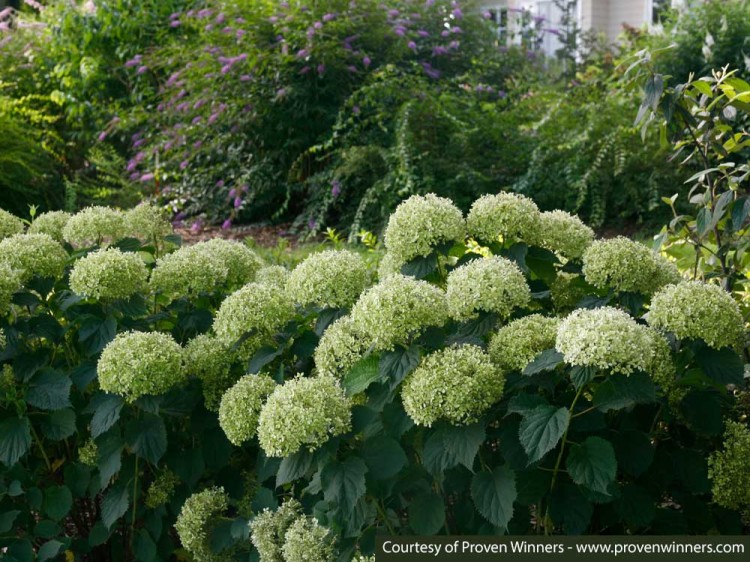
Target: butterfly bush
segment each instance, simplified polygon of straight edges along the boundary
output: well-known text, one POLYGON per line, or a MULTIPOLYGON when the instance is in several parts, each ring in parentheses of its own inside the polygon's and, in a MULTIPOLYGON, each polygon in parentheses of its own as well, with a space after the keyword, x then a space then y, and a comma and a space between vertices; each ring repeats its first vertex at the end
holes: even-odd
POLYGON ((228 509, 228 498, 223 488, 219 487, 212 487, 191 496, 184 503, 175 524, 175 528, 183 547, 196 559, 200 561, 209 561, 214 560, 215 556, 210 546, 210 532, 212 523, 220 517, 222 513, 228 509))
POLYGON ((0 208, 0 240, 4 239, 13 235, 23 233, 25 228, 22 220, 14 215, 0 208))
POLYGON ((296 267, 289 276, 286 286, 286 291, 295 302, 301 305, 316 305, 320 307, 338 309, 351 307, 368 284, 369 280, 369 273, 365 264, 360 256, 350 251, 329 250, 312 254, 296 267))
POLYGON ((292 497, 285 500, 283 504, 276 510, 272 511, 267 508, 258 514, 250 523, 251 541, 259 553, 261 561, 280 561, 284 560, 283 549, 287 531, 294 522, 298 520, 302 512, 302 505, 292 497))
POLYGON ((45 234, 59 242, 64 241, 64 231, 65 227, 72 216, 70 213, 62 211, 51 211, 36 216, 27 231, 33 234, 45 234))
POLYGON ((167 236, 173 233, 172 225, 165 209, 158 208, 148 203, 142 203, 137 206, 127 211, 124 215, 124 219, 125 231, 129 236, 137 238, 148 243, 159 243, 167 236))
POLYGON ((570 260, 576 260, 580 258, 588 247, 594 240, 595 236, 593 229, 584 224, 579 217, 561 210, 555 210, 541 213, 539 217, 539 242, 540 246, 557 253, 570 260))
POLYGON ((276 287, 283 290, 285 288, 291 272, 283 266, 265 266, 257 272, 255 279, 256 282, 276 287))
POLYGON ((146 287, 149 273, 141 257, 134 253, 125 253, 114 247, 93 252, 76 262, 71 271, 70 278, 70 287, 73 292, 83 297, 97 300, 106 299, 125 299, 143 291, 146 287))
POLYGON ((524 241, 530 244, 535 244, 540 238, 540 213, 538 207, 530 198, 516 194, 503 192, 495 195, 485 195, 476 200, 472 205, 466 220, 469 235, 483 243, 492 243, 500 239, 514 241, 524 241))
POLYGON ((211 411, 218 411, 221 398, 226 390, 233 385, 236 379, 232 374, 231 367, 236 355, 231 352, 231 347, 220 340, 216 336, 209 334, 200 334, 188 342, 183 351, 183 357, 186 373, 197 378, 201 381, 205 407, 211 411))
POLYGON ((44 278, 59 278, 63 276, 68 259, 68 254, 62 246, 48 235, 42 234, 16 234, 0 241, 0 262, 4 262, 13 270, 17 271, 22 282, 27 282, 36 276, 44 278))
POLYGON ((314 361, 318 374, 333 377, 339 379, 345 374, 363 357, 369 346, 369 341, 366 334, 358 331, 351 316, 347 315, 338 319, 328 326, 321 338, 314 352, 314 361))
POLYGON ((127 231, 124 214, 119 211, 104 206, 91 206, 80 211, 71 217, 69 219, 63 228, 63 239, 74 247, 88 247, 107 244, 118 240, 124 237, 127 231))
POLYGON ((489 346, 489 353, 493 362, 500 368, 507 371, 521 371, 541 352, 548 349, 554 348, 560 319, 537 314, 533 314, 515 320, 500 328, 490 341, 489 346))
POLYGON ((151 275, 150 284, 152 291, 158 292, 171 299, 203 293, 211 293, 226 282, 229 274, 229 268, 225 260, 204 245, 197 245, 188 247, 183 247, 174 252, 159 259, 151 275))
POLYGON ((238 446, 255 436, 258 424, 258 419, 263 405, 267 397, 274 391, 276 384, 269 376, 262 374, 256 375, 247 375, 243 377, 223 395, 218 412, 220 425, 230 442, 238 446))
POLYGON ((281 551, 285 561, 313 562, 320 561, 333 561, 335 556, 335 537, 329 529, 320 525, 315 517, 302 516, 296 519, 287 529, 281 551))
POLYGON ((729 421, 726 426, 722 450, 711 453, 708 459, 708 475, 712 482, 712 491, 715 501, 721 506, 731 509, 741 509, 746 510, 750 505, 750 485, 747 478, 747 465, 750 458, 750 430, 745 424, 729 421))

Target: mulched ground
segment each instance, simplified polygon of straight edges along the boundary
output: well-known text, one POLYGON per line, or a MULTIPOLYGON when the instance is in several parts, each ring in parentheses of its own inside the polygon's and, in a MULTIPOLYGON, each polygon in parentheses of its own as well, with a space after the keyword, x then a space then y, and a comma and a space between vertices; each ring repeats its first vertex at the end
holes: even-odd
POLYGON ((242 225, 226 229, 216 226, 207 226, 195 231, 188 228, 176 228, 175 232, 181 236, 185 244, 191 244, 215 238, 221 238, 233 240, 243 240, 250 237, 260 246, 267 247, 276 247, 280 239, 286 239, 290 246, 294 247, 300 244, 298 236, 290 231, 290 224, 282 224, 278 225, 242 225))

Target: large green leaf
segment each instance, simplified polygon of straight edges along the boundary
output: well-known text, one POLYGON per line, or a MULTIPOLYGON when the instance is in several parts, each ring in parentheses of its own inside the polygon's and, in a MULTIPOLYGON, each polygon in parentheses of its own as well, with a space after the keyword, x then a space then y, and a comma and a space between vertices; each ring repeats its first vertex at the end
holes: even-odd
POLYGON ((637 404, 652 403, 656 401, 656 389, 651 379, 647 374, 636 372, 629 376, 614 374, 597 386, 593 396, 593 403, 600 410, 604 412, 629 408, 637 404))
POLYGON ((529 458, 529 463, 533 463, 541 458, 555 447, 567 428, 570 420, 569 410, 562 408, 558 408, 552 405, 541 405, 525 413, 519 429, 519 440, 529 458))
POLYGON ((591 436, 579 444, 571 444, 566 463, 567 470, 572 480, 577 484, 585 486, 592 490, 607 494, 608 487, 614 480, 616 474, 617 464, 613 446, 607 441, 599 437, 591 436))
POLYGON ((398 474, 408 461, 405 453, 398 441, 391 437, 383 435, 379 435, 365 441, 361 449, 361 454, 369 470, 370 477, 374 479, 386 479, 398 474))
POLYGON ((418 495, 411 500, 408 511, 409 524, 413 531, 417 534, 428 536, 436 534, 442 528, 445 523, 445 506, 442 496, 430 491, 418 495))
POLYGON ((563 362, 563 355, 553 348, 541 352, 523 369, 523 374, 529 376, 544 372, 553 370, 563 362))
POLYGON ((742 385, 744 378, 744 364, 741 357, 733 350, 726 347, 718 350, 704 346, 699 351, 696 355, 697 362, 707 376, 716 382, 723 385, 731 384, 736 385, 742 385))
POLYGON ((95 441, 97 448, 97 464, 100 474, 100 479, 102 488, 106 487, 110 479, 121 469, 121 463, 122 451, 125 445, 119 434, 114 429, 109 432, 99 437, 95 441))
POLYGON ((401 268, 401 274, 408 276, 412 276, 418 279, 423 279, 430 275, 438 267, 438 258, 436 253, 433 252, 426 256, 419 256, 404 264, 401 268))
POLYGON ((474 475, 471 484, 471 496, 478 511, 495 526, 505 529, 513 516, 513 504, 517 498, 516 481, 515 473, 509 467, 497 467, 492 471, 483 471, 474 475))
POLYGON ((473 424, 468 426, 457 426, 444 425, 437 428, 425 442, 423 454, 423 462, 425 466, 432 474, 437 475, 459 464, 464 465, 469 471, 473 469, 474 460, 481 445, 485 439, 485 431, 482 424, 473 424))
POLYGON ((70 489, 66 486, 50 486, 44 492, 44 497, 42 511, 54 521, 60 520, 68 514, 72 507, 73 497, 70 489))
POLYGON ((37 561, 47 561, 57 556, 64 544, 57 540, 51 539, 40 546, 37 552, 37 561))
POLYGON ((593 511, 593 506, 585 497, 578 487, 569 482, 562 482, 557 485, 550 495, 549 506, 550 515, 554 523, 561 526, 567 535, 578 535, 584 533, 589 525, 593 511))
POLYGON ((41 424, 42 431, 46 437, 55 441, 67 438, 74 434, 76 430, 76 417, 74 409, 62 409, 51 412, 46 418, 42 419, 41 424))
POLYGON ((20 510, 12 510, 6 512, 0 513, 0 534, 4 534, 11 530, 15 521, 17 517, 21 512, 20 510))
POLYGON ((167 435, 165 426, 163 420, 157 415, 147 413, 143 417, 128 424, 125 434, 126 441, 133 452, 155 465, 157 464, 166 451, 167 447, 167 435))
POLYGON ((91 435, 95 438, 107 431, 119 420, 121 410, 124 405, 123 399, 117 395, 105 393, 99 393, 92 398, 91 402, 87 408, 87 412, 94 412, 91 423, 91 435))
POLYGON ((370 355, 357 362, 343 378, 343 386, 349 396, 355 395, 364 391, 368 388, 370 384, 380 379, 379 362, 378 356, 374 355, 370 355))
POLYGON ((408 348, 398 346, 395 350, 384 352, 380 358, 379 367, 380 374, 382 378, 390 382, 392 388, 396 387, 418 364, 420 359, 420 350, 418 346, 413 345, 408 348))
POLYGON ((79 338, 84 347, 85 352, 90 355, 98 354, 115 336, 117 327, 117 320, 111 315, 103 319, 96 317, 89 317, 82 323, 79 332, 79 338))
POLYGON ((366 490, 365 481, 365 475, 367 471, 367 466, 361 458, 355 457, 350 457, 343 461, 333 461, 327 464, 321 471, 321 483, 325 500, 336 504, 343 514, 349 514, 353 511, 358 500, 364 495, 366 490))
POLYGON ((107 528, 111 528, 114 523, 125 514, 129 506, 130 500, 129 492, 130 488, 120 484, 112 487, 104 496, 101 503, 101 513, 102 521, 107 528))
POLYGON ((312 465, 313 458, 313 454, 309 452, 306 448, 302 448, 297 452, 282 459, 276 477, 276 486, 278 487, 291 482, 305 475, 312 465))
POLYGON ((31 444, 31 436, 29 419, 26 417, 19 418, 13 417, 3 421, 0 425, 0 461, 9 467, 14 465, 28 450, 31 444))
POLYGON ((47 368, 39 371, 31 378, 27 389, 25 398, 27 403, 41 409, 48 410, 56 410, 68 407, 70 406, 69 396, 72 383, 71 379, 60 372, 56 370, 47 368))

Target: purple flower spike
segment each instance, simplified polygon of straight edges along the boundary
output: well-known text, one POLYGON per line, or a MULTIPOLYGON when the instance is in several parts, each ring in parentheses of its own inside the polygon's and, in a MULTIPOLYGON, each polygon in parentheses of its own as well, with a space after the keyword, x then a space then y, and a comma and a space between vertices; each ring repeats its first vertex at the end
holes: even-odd
POLYGON ((241 207, 243 202, 243 201, 241 198, 237 197, 235 197, 233 204, 234 208, 237 209, 241 207))
POLYGON ((297 53, 297 57, 300 58, 305 58, 309 56, 309 51, 306 49, 300 49, 297 53))
POLYGON ((348 65, 347 69, 352 73, 357 73, 358 71, 357 67, 353 65, 348 65))
POLYGON ((202 221, 199 219, 192 224, 190 228, 191 232, 196 233, 200 231, 202 227, 202 221))
POLYGON ((372 61, 371 60, 369 56, 364 56, 363 60, 362 61, 364 66, 367 68, 370 66, 372 61))
POLYGON ((456 19, 462 19, 463 17, 463 13, 461 9, 459 8, 455 8, 452 13, 453 17, 456 19))
POLYGON ((145 139, 137 139, 133 144, 133 148, 137 148, 143 146, 141 145, 145 144, 145 139))
POLYGON ((246 74, 239 76, 239 80, 242 82, 248 82, 252 80, 252 76, 247 74, 246 74))
POLYGON ((102 131, 98 136, 98 140, 101 142, 105 140, 107 137, 107 133, 106 131, 102 131))
POLYGON ((236 197, 237 193, 236 189, 234 188, 232 188, 229 192, 228 196, 230 199, 234 199, 236 197))
POLYGON ((324 22, 328 22, 331 21, 336 18, 335 14, 331 13, 327 13, 322 18, 324 22))
POLYGON ((144 73, 148 72, 148 67, 146 66, 140 66, 137 70, 137 74, 140 75, 144 74, 144 73))
POLYGON ((143 174, 140 178, 140 181, 143 183, 148 182, 154 180, 154 174, 152 173, 145 173, 147 174, 143 174))
POLYGON ((316 228, 317 224, 317 223, 314 218, 310 218, 308 221, 308 228, 309 230, 313 230, 316 228))
POLYGON ((318 21, 315 21, 313 25, 314 29, 318 30, 322 29, 323 25, 322 22, 318 21))
POLYGON ((179 167, 181 170, 185 170, 188 166, 189 164, 188 160, 184 160, 180 163, 179 167))
POLYGON ((217 188, 221 188, 224 187, 225 183, 224 180, 218 180, 215 185, 217 188))
POLYGON ((198 140, 193 144, 193 148, 196 149, 197 149, 201 148, 202 144, 202 141, 198 140))
POLYGON ((421 37, 429 37, 430 35, 430 33, 428 31, 421 29, 417 31, 417 34, 421 37))
POLYGON ((170 27, 175 28, 180 27, 181 25, 181 21, 179 20, 174 20, 170 22, 170 27))
POLYGON ((361 111, 360 107, 358 105, 354 105, 352 109, 352 113, 356 116, 360 115, 361 111))
POLYGON ((325 64, 322 63, 317 66, 317 73, 322 76, 326 72, 326 68, 325 64))
POLYGON ((331 193, 334 198, 339 196, 341 192, 341 186, 339 181, 338 180, 334 180, 331 185, 332 185, 331 189, 331 193))
POLYGON ((231 228, 232 224, 232 223, 231 219, 226 219, 222 224, 222 229, 224 230, 228 230, 231 228))
POLYGON ((201 122, 202 118, 201 116, 197 116, 192 119, 192 124, 195 125, 196 125, 201 122))
POLYGON ((413 41, 409 41, 407 45, 409 49, 410 49, 416 52, 417 48, 417 44, 413 41))

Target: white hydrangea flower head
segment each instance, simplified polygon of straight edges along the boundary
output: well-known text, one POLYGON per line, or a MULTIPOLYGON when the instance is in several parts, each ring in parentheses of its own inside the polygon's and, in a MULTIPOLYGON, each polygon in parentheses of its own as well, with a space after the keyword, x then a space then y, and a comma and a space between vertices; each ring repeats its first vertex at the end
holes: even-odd
POLYGON ((80 247, 99 246, 118 241, 126 235, 127 230, 123 213, 108 207, 100 206, 91 206, 80 211, 71 217, 63 228, 63 239, 73 246, 80 247))
POLYGON ((230 369, 235 357, 228 346, 213 335, 207 334, 201 334, 190 340, 184 348, 183 355, 186 373, 201 380, 203 389, 204 403, 207 409, 214 412, 218 411, 221 399, 225 391, 232 386, 235 382, 230 369))
POLYGON ((387 250, 403 264, 419 256, 428 256, 438 245, 463 240, 466 233, 465 221, 461 212, 450 199, 439 197, 434 194, 428 194, 423 196, 415 195, 402 202, 390 216, 384 235, 384 243, 387 250))
POLYGON ((0 262, 4 262, 13 270, 17 271, 23 284, 35 276, 59 279, 63 276, 68 258, 68 254, 62 246, 48 235, 42 234, 17 234, 4 239, 0 243, 0 262))
POLYGON ((22 220, 14 215, 0 208, 0 240, 14 235, 23 233, 25 228, 22 220))
POLYGON ((256 433, 261 409, 268 396, 274 391, 276 384, 272 378, 263 374, 250 374, 242 377, 235 385, 228 389, 222 398, 219 409, 219 424, 231 443, 238 446, 254 437, 256 433))
POLYGON ((350 316, 345 316, 338 319, 328 326, 321 338, 314 352, 314 361, 318 374, 329 376, 340 379, 363 357, 369 346, 369 340, 366 335, 359 332, 350 316))
POLYGON ((41 214, 35 217, 27 232, 34 234, 47 234, 55 240, 61 243, 64 239, 63 232, 65 227, 72 216, 70 213, 62 211, 52 211, 41 214))
POLYGON ((180 248, 176 251, 157 260, 156 266, 151 275, 150 284, 153 291, 162 293, 171 298, 194 297, 201 293, 212 293, 226 284, 229 269, 224 259, 212 252, 208 251, 204 246, 195 245, 180 248))
POLYGON ((219 554, 213 554, 210 545, 210 535, 214 524, 218 519, 228 508, 228 498, 222 487, 212 487, 189 497, 183 505, 175 523, 175 527, 182 545, 197 561, 211 561, 218 556, 222 560, 219 554))
POLYGON ((195 251, 214 255, 222 260, 227 269, 227 283, 232 286, 239 287, 255 280, 257 273, 263 266, 263 260, 250 248, 244 243, 219 238, 215 238, 210 240, 201 242, 194 245, 195 251))
POLYGON ((283 289, 285 288, 291 272, 283 266, 277 265, 262 267, 256 275, 255 281, 261 283, 283 289))
POLYGON ((70 287, 73 292, 83 297, 97 300, 120 299, 125 299, 146 289, 149 272, 141 257, 137 253, 123 252, 116 248, 108 248, 95 251, 76 261, 71 271, 70 278, 70 287))
POLYGON ((735 348, 743 344, 745 333, 743 318, 736 302, 730 294, 717 286, 698 281, 685 281, 678 284, 668 285, 653 296, 647 318, 650 325, 662 331, 672 332, 678 339, 701 339, 709 346, 717 349, 725 347, 735 348))
POLYGON ((561 321, 557 332, 555 348, 563 354, 565 362, 573 366, 592 367, 610 372, 628 375, 638 371, 653 375, 657 366, 661 366, 664 359, 662 355, 667 348, 658 343, 664 338, 647 326, 639 324, 625 312, 612 307, 604 307, 595 309, 577 309, 561 321))
POLYGON ((305 446, 311 453, 333 437, 348 432, 351 428, 351 403, 336 380, 330 377, 321 376, 312 378, 299 376, 277 387, 268 398, 261 411, 257 432, 260 445, 268 457, 284 457, 295 453, 305 446))
POLYGON ((7 338, 3 329, 0 329, 0 349, 4 349, 7 344, 7 338))
POLYGON ((449 347, 432 353, 425 357, 413 372, 408 375, 402 387, 401 396, 404 407, 407 413, 418 425, 429 427, 441 419, 455 425, 466 425, 477 421, 502 396, 505 380, 503 372, 493 364, 489 356, 479 346, 469 345, 449 347))
POLYGON ((154 509, 165 504, 170 501, 173 495, 175 487, 180 483, 179 477, 174 473, 168 469, 164 469, 158 474, 149 486, 145 498, 145 505, 149 508, 154 509))
POLYGON ((446 298, 450 314, 455 320, 464 321, 476 318, 479 312, 496 313, 502 318, 506 318, 517 308, 526 306, 531 298, 530 289, 523 274, 516 264, 505 258, 495 256, 490 258, 477 258, 457 268, 449 273, 447 280, 446 298))
POLYGON ((532 200, 522 195, 504 192, 493 195, 485 195, 474 201, 467 218, 467 225, 469 234, 480 242, 485 243, 491 243, 499 240, 516 242, 521 241, 531 244, 536 244, 539 239, 540 219, 540 213, 538 208, 532 200))
POLYGON ((97 364, 97 371, 100 388, 104 391, 122 396, 127 402, 132 402, 144 395, 159 395, 185 382, 185 373, 182 366, 182 349, 169 334, 153 332, 129 332, 120 334, 105 347, 97 364))
POLYGON ((310 562, 331 561, 335 560, 335 537, 331 530, 320 525, 315 517, 301 516, 290 525, 285 534, 282 552, 285 561, 310 562))
POLYGON ((644 245, 624 237, 620 236, 612 239, 594 241, 583 253, 583 271, 586 281, 598 288, 610 288, 623 292, 635 292, 650 295, 668 283, 675 283, 681 279, 675 265, 665 258, 644 245))
POLYGON ((173 227, 168 217, 166 209, 160 208, 144 202, 129 210, 124 215, 124 220, 126 235, 137 238, 146 243, 158 243, 167 236, 173 233, 173 227))
POLYGON ((382 257, 378 265, 378 279, 382 281, 393 275, 401 275, 401 269, 404 263, 399 257, 387 251, 382 257))
POLYGON ((537 314, 533 314, 515 320, 500 329, 491 339, 488 351, 493 362, 503 370, 520 372, 541 352, 554 347, 560 319, 537 314))
POLYGON ((539 245, 544 248, 557 253, 568 259, 573 260, 579 259, 595 238, 595 233, 591 228, 584 224, 579 217, 561 210, 540 213, 539 221, 539 245))
POLYGON ((0 262, 0 314, 4 314, 10 307, 14 293, 21 289, 22 285, 21 276, 19 272, 12 269, 6 262, 0 262))
POLYGON ((366 265, 358 254, 345 250, 328 250, 312 254, 305 259, 291 272, 286 287, 287 292, 294 301, 302 306, 311 305, 334 309, 349 308, 356 300, 369 283, 369 273, 366 265))
POLYGON ((250 523, 251 541, 259 553, 261 561, 284 561, 282 550, 287 530, 302 514, 302 505, 292 497, 288 497, 277 510, 272 511, 267 508, 257 515, 250 523))
POLYGON ((750 429, 742 422, 727 421, 724 436, 723 450, 713 452, 708 459, 708 475, 712 483, 713 502, 723 507, 733 510, 746 510, 750 504, 750 483, 747 477, 748 458, 750 460, 750 429))

